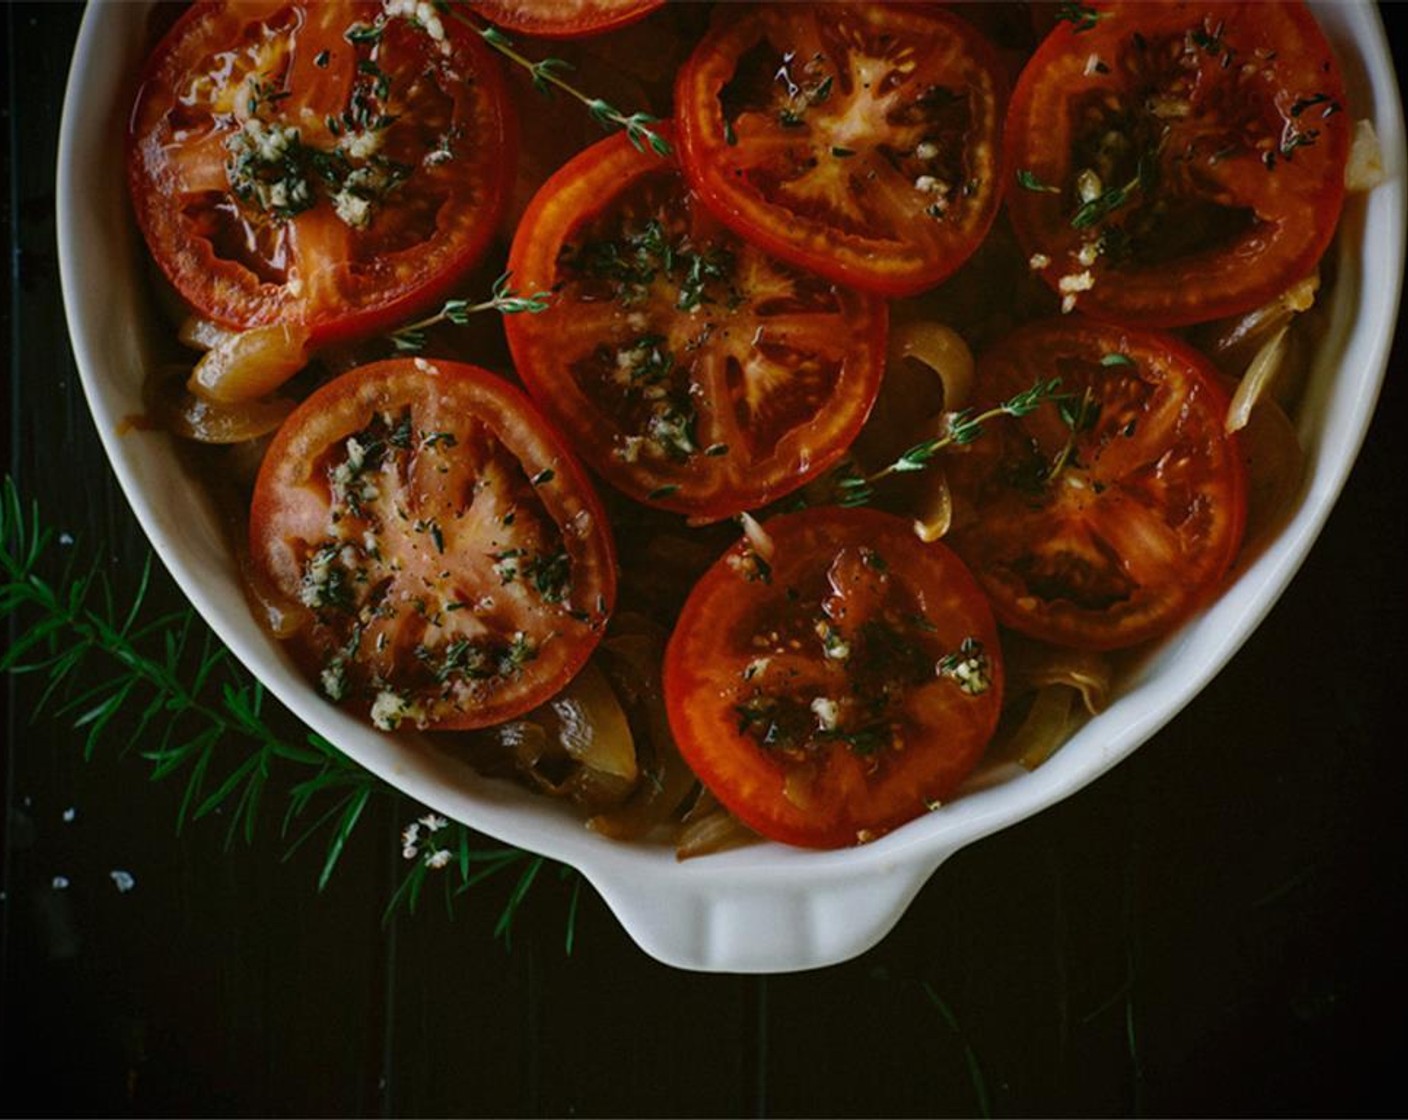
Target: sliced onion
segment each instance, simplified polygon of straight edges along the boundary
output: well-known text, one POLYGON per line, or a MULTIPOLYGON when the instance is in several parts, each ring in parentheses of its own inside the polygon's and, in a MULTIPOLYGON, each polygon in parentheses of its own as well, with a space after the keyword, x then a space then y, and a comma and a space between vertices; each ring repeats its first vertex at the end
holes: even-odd
POLYGON ((189 315, 182 322, 177 335, 181 344, 191 349, 203 351, 208 351, 223 343, 227 343, 235 337, 237 333, 196 315, 189 315))
POLYGON ((696 802, 684 819, 676 839, 676 858, 681 861, 757 842, 760 838, 724 808, 707 789, 702 789, 696 802))
POLYGON ((182 382, 189 371, 183 366, 170 366, 148 379, 144 392, 147 407, 157 426, 185 439, 205 444, 230 445, 256 440, 276 430, 297 405, 293 400, 274 396, 231 404, 215 403, 193 395, 182 382))
POLYGON ((1372 123, 1366 119, 1357 120, 1344 175, 1346 189, 1351 192, 1366 192, 1385 182, 1388 176, 1383 160, 1382 148, 1372 123))
POLYGON ((972 392, 975 364, 971 350, 961 335, 950 327, 930 320, 914 320, 893 326, 889 342, 889 365, 893 366, 908 361, 919 362, 940 379, 943 389, 943 408, 948 411, 956 411, 966 406, 972 392))
POLYGON ((205 400, 222 404, 237 404, 268 396, 306 365, 309 359, 306 348, 308 333, 305 328, 284 324, 274 324, 238 333, 225 333, 204 355, 197 364, 187 384, 192 393, 205 400))
POLYGON ((642 773, 630 798, 622 806, 589 818, 588 827, 616 840, 637 840, 671 820, 697 783, 693 774, 679 753, 670 730, 664 703, 660 674, 666 634, 663 629, 643 617, 624 613, 613 619, 612 632, 603 642, 598 657, 635 718, 637 761, 642 773))
POLYGON ((1230 403, 1225 423, 1225 431, 1229 434, 1242 430, 1246 426, 1253 411, 1259 402, 1270 397, 1275 380, 1285 364, 1288 337, 1290 328, 1288 324, 1283 326, 1262 345, 1255 355, 1238 385, 1230 403))
POLYGON ((1246 426, 1238 435, 1247 470, 1248 492, 1248 511, 1243 543, 1243 555, 1254 554, 1278 532, 1299 493, 1305 470, 1305 456, 1295 429, 1286 413, 1275 400, 1265 399, 1251 412, 1246 426))
POLYGON ((1266 339, 1289 324, 1296 315, 1308 311, 1314 304, 1322 281, 1318 271, 1291 286, 1268 303, 1243 315, 1218 321, 1193 331, 1193 340, 1227 373, 1240 376, 1266 339))
POLYGON ((1078 691, 1063 684, 1049 684, 1037 690, 1026 717, 1002 745, 1001 750, 1004 757, 1012 758, 1026 770, 1034 770, 1052 756, 1067 739, 1072 720, 1072 706, 1078 691))
POLYGON ((924 475, 922 493, 918 496, 914 530, 917 536, 926 543, 931 543, 943 537, 951 526, 953 514, 952 492, 947 479, 947 473, 942 465, 931 463, 924 475))
POLYGON ((1107 705, 1113 678, 1113 666, 1108 656, 1098 653, 1051 646, 1015 635, 1004 635, 1003 649, 1008 675, 1008 693, 1015 697, 1032 690, 1038 690, 1055 685, 1067 686, 1079 693, 1086 709, 1091 715, 1098 714, 1107 705))
POLYGON ((639 775, 634 740, 619 699, 599 667, 589 661, 564 690, 548 704, 557 722, 556 735, 569 756, 584 768, 619 779, 633 786, 639 775))

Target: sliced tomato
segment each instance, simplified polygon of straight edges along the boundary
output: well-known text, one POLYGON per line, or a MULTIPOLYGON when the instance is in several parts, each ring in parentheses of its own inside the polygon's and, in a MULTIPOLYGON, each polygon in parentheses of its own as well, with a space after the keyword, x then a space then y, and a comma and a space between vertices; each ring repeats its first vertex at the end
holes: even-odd
POLYGON ((664 0, 474 0, 471 6, 481 15, 500 27, 524 34, 545 38, 567 38, 602 33, 637 21, 664 5, 664 0))
POLYGON ((1200 3, 1094 5, 1080 9, 1048 37, 1025 69, 1014 93, 1007 125, 1008 206, 1018 236, 1044 279, 1062 295, 1067 308, 1134 325, 1170 327, 1241 313, 1262 305, 1310 273, 1329 242, 1341 210, 1350 128, 1341 79, 1332 51, 1311 14, 1300 3, 1200 3))
POLYGON ((904 519, 868 509, 822 509, 776 517, 765 524, 772 554, 765 558, 746 539, 727 552, 696 585, 683 610, 667 649, 664 676, 670 724, 682 754, 709 789, 739 819, 767 837, 807 847, 840 847, 872 839, 949 799, 977 761, 996 728, 1003 689, 1003 668, 994 618, 974 578, 948 547, 920 542, 904 519))
POLYGON ((1000 140, 1006 88, 1000 65, 982 37, 961 19, 934 6, 781 4, 722 19, 697 48, 677 81, 676 102, 683 162, 691 182, 721 221, 777 256, 845 283, 887 295, 910 294, 934 285, 955 271, 977 247, 995 216, 1001 195, 1000 140))
POLYGON ((286 1, 242 4, 198 3, 181 18, 149 57, 129 124, 127 170, 136 218, 159 267, 183 298, 204 317, 236 330, 276 323, 303 325, 315 345, 375 333, 445 295, 488 246, 513 172, 512 125, 499 65, 473 31, 452 20, 428 22, 388 14, 380 3, 286 1))
POLYGON ((1237 554, 1246 517, 1246 482, 1236 441, 1223 433, 1229 399, 1208 359, 1170 336, 1072 318, 1033 323, 999 344, 978 362, 976 411, 988 410, 1056 377, 1061 396, 1020 417, 1004 416, 950 458, 949 477, 955 496, 955 522, 946 539, 976 572, 1001 622, 1034 637, 1091 651, 1126 647, 1164 635, 1213 595, 1237 554))
POLYGON ((629 496, 665 508, 714 519, 759 506, 795 488, 834 462, 860 429, 873 403, 884 367, 886 312, 884 303, 776 260, 717 224, 688 189, 676 164, 617 135, 588 149, 554 175, 531 202, 514 239, 509 261, 515 287, 557 293, 547 312, 509 316, 504 322, 518 372, 539 404, 593 468, 629 496))
POLYGON ((303 611, 289 642, 296 659, 330 698, 369 714, 379 727, 471 728, 502 722, 552 697, 586 661, 614 604, 615 566, 609 526, 587 479, 526 398, 501 379, 474 366, 400 358, 359 368, 321 387, 290 416, 271 443, 257 480, 250 523, 250 549, 257 579, 303 611))

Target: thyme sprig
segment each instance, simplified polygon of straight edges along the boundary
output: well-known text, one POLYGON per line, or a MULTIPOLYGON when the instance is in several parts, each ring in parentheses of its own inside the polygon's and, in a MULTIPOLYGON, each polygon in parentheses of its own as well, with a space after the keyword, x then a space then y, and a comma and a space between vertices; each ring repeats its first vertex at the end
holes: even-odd
POLYGON ((1068 429, 1067 439, 1046 473, 1046 481, 1054 480, 1074 459, 1076 444, 1080 435, 1090 430, 1098 419, 1100 407, 1094 397, 1091 387, 1087 386, 1079 398, 1068 397, 1058 402, 1061 419, 1068 429))
POLYGON ((424 349, 428 329, 442 322, 465 326, 473 315, 493 311, 505 314, 540 314, 552 305, 553 293, 540 290, 525 296, 510 288, 511 273, 505 272, 493 282, 490 299, 475 303, 462 299, 450 299, 434 314, 400 328, 387 336, 399 353, 417 353, 424 349))
MULTIPOLYGON (((403 797, 315 732, 291 743, 276 726, 276 715, 260 682, 252 680, 190 608, 161 612, 148 606, 154 572, 150 554, 124 610, 112 582, 96 562, 85 569, 68 565, 56 580, 47 576, 54 533, 41 522, 37 505, 26 506, 10 477, 0 484, 0 619, 17 623, 14 639, 0 655, 0 672, 46 678, 31 718, 50 712, 84 733, 83 757, 91 761, 100 743, 119 734, 150 764, 152 781, 185 774, 176 823, 178 834, 187 823, 228 809, 227 847, 239 836, 251 843, 270 785, 284 785, 287 801, 280 834, 290 842, 282 858, 288 860, 317 835, 327 838, 317 888, 326 887, 351 838, 375 797, 403 797)), ((427 876, 443 869, 447 906, 486 877, 514 866, 521 870, 495 925, 494 936, 509 941, 515 917, 547 860, 504 844, 487 846, 464 824, 446 821, 438 845, 449 850, 454 859, 422 859, 409 868, 384 911, 387 922, 403 907, 413 912, 427 876)), ((581 876, 559 864, 559 878, 574 878, 565 946, 572 951, 581 876)))
POLYGON ((560 91, 582 104, 595 122, 607 131, 622 129, 639 152, 649 149, 661 158, 669 158, 673 153, 672 145, 653 127, 660 123, 659 118, 644 112, 625 114, 605 100, 582 91, 562 76, 573 67, 561 58, 532 59, 520 52, 509 37, 491 24, 484 23, 453 6, 449 14, 477 32, 486 43, 500 55, 528 72, 535 88, 548 97, 555 90, 560 91))
POLYGON ((866 475, 857 474, 853 467, 844 468, 834 482, 838 504, 845 507, 863 506, 873 500, 875 484, 893 475, 925 470, 943 448, 971 444, 985 433, 985 424, 1002 416, 1024 417, 1046 402, 1063 400, 1059 378, 1037 379, 1028 389, 980 413, 967 409, 948 415, 944 434, 923 441, 910 447, 885 467, 866 475))

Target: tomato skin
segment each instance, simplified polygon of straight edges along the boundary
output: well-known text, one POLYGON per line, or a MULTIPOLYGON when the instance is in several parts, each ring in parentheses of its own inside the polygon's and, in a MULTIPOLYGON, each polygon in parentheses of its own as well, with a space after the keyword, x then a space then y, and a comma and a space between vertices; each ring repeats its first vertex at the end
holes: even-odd
POLYGON ((595 646, 615 601, 616 565, 610 526, 589 481, 524 395, 493 373, 454 362, 395 359, 360 367, 324 385, 301 404, 278 431, 261 465, 252 502, 249 539, 255 581, 302 613, 288 646, 297 662, 325 693, 386 727, 404 721, 435 729, 478 728, 513 718, 549 699, 580 669, 595 646), (377 719, 377 704, 388 691, 403 709, 393 719, 377 719))
POLYGON ((637 22, 664 5, 665 0, 476 0, 471 5, 478 14, 504 29, 544 39, 562 39, 603 33, 637 22))
POLYGON ((1165 636, 1216 593, 1236 557, 1246 519, 1246 479, 1238 441, 1223 430, 1230 399, 1216 370, 1205 357, 1172 336, 1072 317, 1032 323, 998 344, 978 361, 976 410, 987 409, 1052 376, 1060 377, 1066 416, 1050 401, 1023 418, 1003 417, 948 459, 955 504, 954 525, 946 539, 973 569, 1004 625, 1053 644, 1089 650, 1121 649, 1165 636))
POLYGON ((996 214, 1001 196, 1001 131, 1007 91, 1002 68, 988 43, 959 17, 931 5, 782 5, 760 7, 717 22, 679 74, 675 97, 682 161, 693 186, 719 219, 775 256, 857 288, 888 296, 910 295, 933 286, 956 271, 981 242, 996 214), (923 57, 904 90, 930 82, 917 96, 883 104, 860 80, 872 67, 876 83, 889 83, 900 70, 856 49, 855 75, 833 64, 822 45, 863 42, 879 50, 914 51, 923 57), (739 65, 770 44, 777 50, 778 75, 755 106, 726 117, 726 92, 744 81, 739 65), (821 60, 814 76, 787 78, 799 92, 782 96, 775 87, 791 63, 784 53, 821 60), (922 100, 937 89, 948 95, 948 105, 964 105, 969 116, 956 125, 922 100))
POLYGON ((1014 91, 1006 126, 1007 207, 1019 239, 1049 285, 1085 314, 1133 325, 1165 329, 1251 311, 1311 273, 1333 234, 1342 205, 1350 129, 1342 81, 1333 53, 1310 12, 1300 3, 1185 1, 1174 5, 1098 4, 1093 27, 1061 23, 1032 56, 1014 91), (1100 200, 1121 191, 1125 201, 1099 216, 1100 200))
POLYGON ((516 127, 498 61, 472 30, 445 19, 443 46, 402 19, 388 19, 378 39, 352 44, 344 35, 352 26, 373 27, 385 9, 379 4, 349 0, 235 5, 207 1, 191 6, 149 55, 127 130, 127 179, 134 212, 153 257, 171 285, 200 316, 236 331, 279 322, 305 326, 314 346, 373 336, 446 297, 487 248, 507 199, 516 149, 516 127))
POLYGON ((698 582, 687 601, 667 647, 664 674, 668 717, 680 751, 697 775, 734 815, 764 836, 794 845, 831 849, 871 840, 949 799, 977 762, 996 727, 1004 685, 998 633, 990 610, 972 575, 946 545, 920 543, 906 520, 873 510, 831 508, 777 516, 764 526, 776 549, 763 570, 746 540, 729 550, 698 582), (939 667, 968 640, 982 670, 969 691, 939 667), (772 722, 762 731, 757 714, 772 722))
POLYGON ((541 314, 507 316, 504 325, 517 370, 532 396, 594 470, 636 501, 710 521, 764 505, 824 471, 841 456, 868 416, 883 372, 888 316, 884 302, 772 259, 716 222, 685 183, 677 165, 617 135, 597 143, 564 166, 542 187, 524 214, 510 252, 509 267, 515 288, 556 292, 554 304, 541 314))

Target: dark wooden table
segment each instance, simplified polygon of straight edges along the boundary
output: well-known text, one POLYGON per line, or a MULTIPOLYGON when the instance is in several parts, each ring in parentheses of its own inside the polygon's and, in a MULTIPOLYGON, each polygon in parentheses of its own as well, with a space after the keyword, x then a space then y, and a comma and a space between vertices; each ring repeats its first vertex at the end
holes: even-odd
MULTIPOLYGON (((401 874, 398 832, 418 808, 392 795, 374 797, 326 891, 315 889, 322 855, 309 847, 286 859, 278 774, 252 841, 228 840, 218 813, 175 832, 181 784, 154 781, 118 723, 83 760, 84 733, 33 709, 40 685, 31 677, 6 679, 4 896, 0 906, 0 1104, 7 1114, 365 1115, 1403 1114, 1408 987, 1404 956, 1408 750, 1405 728, 1405 340, 1400 336, 1374 427, 1339 506, 1290 591, 1227 670, 1161 734, 1087 791, 957 855, 925 888, 895 932, 859 960, 814 973, 773 977, 706 976, 670 971, 637 951, 590 889, 582 891, 566 950, 574 877, 544 871, 520 907, 508 939, 494 934, 513 879, 481 883, 448 915, 435 898, 383 925, 382 911, 401 874)), ((7 468, 57 533, 56 550, 96 560, 130 594, 147 550, 100 452, 67 345, 56 269, 53 168, 62 90, 80 10, 69 5, 7 6, 7 218, 11 240, 5 442, 7 468)), ((158 570, 148 610, 182 602, 158 570)))

